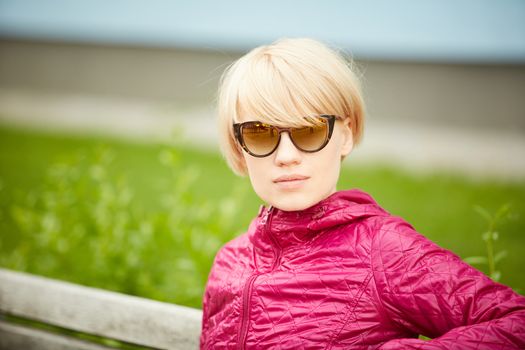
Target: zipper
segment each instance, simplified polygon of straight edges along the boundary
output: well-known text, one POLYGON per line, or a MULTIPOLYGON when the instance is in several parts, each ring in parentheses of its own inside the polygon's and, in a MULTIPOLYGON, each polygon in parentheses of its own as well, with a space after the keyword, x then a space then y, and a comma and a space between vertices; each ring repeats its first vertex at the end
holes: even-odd
MULTIPOLYGON (((260 275, 259 273, 255 273, 248 279, 244 287, 243 292, 243 299, 241 323, 240 333, 239 340, 238 349, 243 350, 245 347, 245 343, 247 335, 248 328, 249 314, 249 303, 253 287, 254 282, 260 275)), ((264 226, 265 233, 269 233, 268 228, 270 224, 270 218, 273 211, 273 206, 270 206, 263 218, 261 222, 264 226)), ((273 265, 272 270, 276 266, 277 258, 273 265)), ((270 235, 273 242, 275 242, 275 238, 270 235)), ((279 260, 280 258, 280 251, 279 253, 279 260)))
POLYGON ((279 243, 273 234, 269 229, 269 228, 271 224, 271 214, 273 210, 273 206, 270 206, 268 211, 264 218, 263 217, 263 222, 265 225, 265 232, 268 236, 276 248, 274 249, 275 257, 274 263, 272 265, 271 271, 275 270, 275 268, 279 265, 281 258, 281 253, 282 249, 279 243))
POLYGON ((249 315, 249 301, 252 290, 253 284, 255 280, 259 275, 255 274, 255 275, 250 276, 245 286, 243 293, 243 309, 241 323, 239 343, 239 349, 244 349, 247 335, 249 315))

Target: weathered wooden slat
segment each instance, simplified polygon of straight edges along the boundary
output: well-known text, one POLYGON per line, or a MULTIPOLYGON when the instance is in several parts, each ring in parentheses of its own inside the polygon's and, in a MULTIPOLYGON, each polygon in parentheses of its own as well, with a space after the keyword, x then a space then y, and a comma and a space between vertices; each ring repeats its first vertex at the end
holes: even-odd
POLYGON ((0 350, 24 349, 27 350, 111 350, 111 348, 62 335, 57 335, 44 331, 11 324, 0 321, 0 350))
POLYGON ((0 269, 0 311, 87 333, 152 347, 164 349, 197 349, 202 314, 201 310, 151 300, 103 290, 4 269, 0 269))

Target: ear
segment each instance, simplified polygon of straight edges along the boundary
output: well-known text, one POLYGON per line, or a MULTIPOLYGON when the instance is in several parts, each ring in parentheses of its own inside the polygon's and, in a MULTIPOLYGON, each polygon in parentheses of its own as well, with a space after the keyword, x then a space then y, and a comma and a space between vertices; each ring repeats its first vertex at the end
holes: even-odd
POLYGON ((342 125, 341 132, 342 136, 341 153, 341 157, 343 158, 350 154, 353 148, 353 138, 351 120, 350 118, 344 118, 346 119, 342 120, 341 127, 342 125))

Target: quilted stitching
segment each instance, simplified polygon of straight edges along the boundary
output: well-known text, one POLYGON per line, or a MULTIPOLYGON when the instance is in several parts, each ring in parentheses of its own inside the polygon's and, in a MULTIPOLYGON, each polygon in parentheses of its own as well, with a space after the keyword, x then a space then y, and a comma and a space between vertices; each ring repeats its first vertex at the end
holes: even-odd
POLYGON ((366 193, 356 189, 338 192, 311 208, 300 212, 285 212, 276 210, 265 225, 261 218, 268 212, 264 207, 252 222, 247 233, 226 244, 218 253, 209 276, 203 303, 203 331, 201 337, 201 348, 206 349, 415 349, 525 349, 525 299, 507 287, 494 282, 462 261, 454 254, 437 246, 400 218, 389 215, 366 193), (256 276, 247 304, 241 299, 249 276, 256 276), (239 344, 241 324, 246 325, 246 344, 239 344), (433 337, 432 341, 417 340, 418 333, 433 337), (241 317, 246 306, 250 318, 241 317))

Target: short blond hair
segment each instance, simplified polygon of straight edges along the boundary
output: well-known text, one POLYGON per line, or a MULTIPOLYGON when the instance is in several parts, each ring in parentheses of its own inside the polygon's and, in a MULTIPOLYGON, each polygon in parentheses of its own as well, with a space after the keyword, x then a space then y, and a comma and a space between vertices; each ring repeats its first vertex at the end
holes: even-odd
POLYGON ((221 150, 229 166, 237 175, 245 176, 247 172, 241 148, 235 139, 232 124, 241 120, 241 115, 247 120, 256 120, 281 126, 295 126, 304 125, 306 116, 325 114, 336 115, 344 119, 349 118, 353 136, 354 146, 360 143, 362 137, 365 111, 359 79, 354 71, 352 60, 346 60, 342 54, 313 39, 303 38, 284 38, 273 43, 255 48, 230 65, 224 72, 220 80, 217 101, 219 121, 219 134, 221 150))

